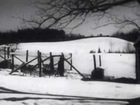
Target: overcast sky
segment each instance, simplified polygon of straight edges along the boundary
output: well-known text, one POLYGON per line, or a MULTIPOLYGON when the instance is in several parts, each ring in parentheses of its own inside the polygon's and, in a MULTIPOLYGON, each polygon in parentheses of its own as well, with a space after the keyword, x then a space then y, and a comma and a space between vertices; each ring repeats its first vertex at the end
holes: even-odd
MULTIPOLYGON (((23 24, 23 22, 19 19, 15 17, 21 17, 28 18, 32 15, 34 14, 35 10, 31 4, 30 4, 29 0, 0 0, 0 31, 4 31, 15 30, 25 28, 25 24, 23 24)), ((94 30, 95 24, 96 23, 92 18, 88 18, 84 24, 77 28, 72 31, 74 33, 79 33, 87 36, 90 35, 96 35, 101 33, 102 34, 109 35, 117 31, 118 29, 115 27, 111 25, 106 27, 103 27, 99 29, 94 30)), ((135 8, 135 9, 122 8, 118 7, 120 8, 115 8, 116 14, 118 13, 120 16, 120 14, 123 15, 125 14, 131 16, 129 17, 134 17, 134 13, 133 15, 132 12, 135 12, 139 9, 135 8)), ((101 24, 105 23, 107 19, 105 18, 99 23, 101 24)), ((70 30, 67 30, 65 31, 70 32, 70 30)), ((130 30, 129 28, 128 30, 130 30)))

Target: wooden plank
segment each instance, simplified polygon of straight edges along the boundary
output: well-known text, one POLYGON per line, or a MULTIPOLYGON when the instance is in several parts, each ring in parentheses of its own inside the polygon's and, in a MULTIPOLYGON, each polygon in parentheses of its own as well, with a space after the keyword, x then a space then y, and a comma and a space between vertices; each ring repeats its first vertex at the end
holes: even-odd
POLYGON ((139 72, 139 68, 138 65, 139 67, 138 57, 139 53, 138 55, 138 48, 136 48, 136 81, 139 82, 139 75, 138 70, 139 72))
POLYGON ((7 50, 7 57, 9 60, 10 54, 10 47, 8 47, 7 50))
MULTIPOLYGON (((14 57, 23 63, 25 63, 25 62, 16 56, 14 54, 14 57)), ((12 55, 13 55, 13 54, 12 53, 12 55)))
POLYGON ((38 58, 39 57, 35 57, 35 58, 23 64, 14 70, 9 73, 9 74, 13 74, 12 73, 17 71, 22 67, 23 67, 28 64, 32 62, 38 58))
POLYGON ((96 58, 94 54, 93 57, 94 69, 96 69, 96 58))
MULTIPOLYGON (((45 62, 45 61, 50 59, 50 57, 45 58, 43 61, 42 59, 42 63, 45 62)), ((52 55, 52 57, 60 57, 62 55, 52 55)), ((37 64, 33 67, 37 67, 38 66, 38 62, 37 64)), ((54 65, 56 65, 55 63, 54 65)))
POLYGON ((137 62, 136 60, 137 64, 136 75, 137 82, 140 83, 140 48, 137 48, 136 54, 137 52, 137 58, 136 56, 137 62))
POLYGON ((39 72, 39 77, 41 77, 41 52, 38 51, 38 60, 39 72))
POLYGON ((101 63, 101 55, 99 55, 99 66, 103 65, 101 63))
POLYGON ((6 60, 6 53, 7 55, 6 51, 6 47, 4 47, 4 57, 6 60))
POLYGON ((54 62, 52 54, 52 52, 50 52, 50 70, 54 70, 54 62))
POLYGON ((11 55, 12 61, 11 60, 12 64, 11 67, 13 68, 11 68, 13 72, 14 70, 14 55, 13 54, 11 55))
MULTIPOLYGON (((47 57, 46 59, 40 61, 43 63, 47 60, 51 59, 49 58, 51 57, 47 57)), ((36 68, 38 66, 38 62, 34 67, 36 68)))
POLYGON ((28 62, 28 57, 29 53, 27 49, 26 54, 26 62, 28 62))
MULTIPOLYGON (((71 60, 70 58, 70 63, 72 64, 73 63, 72 60, 72 52, 70 55, 71 60)), ((70 66, 70 70, 72 70, 72 66, 70 66)))
POLYGON ((86 77, 80 72, 78 71, 80 70, 78 70, 68 61, 64 58, 64 59, 68 64, 72 66, 73 70, 74 68, 79 75, 80 73, 80 77, 81 75, 84 79, 86 77))
POLYGON ((7 60, 9 64, 10 62, 10 64, 12 63, 1 55, 0 56, 3 60, 7 60))

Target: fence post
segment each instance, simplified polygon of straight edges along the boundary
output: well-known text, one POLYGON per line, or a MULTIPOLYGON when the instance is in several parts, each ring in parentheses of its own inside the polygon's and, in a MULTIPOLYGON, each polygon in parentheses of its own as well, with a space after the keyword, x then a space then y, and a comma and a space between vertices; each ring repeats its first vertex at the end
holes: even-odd
POLYGON ((10 47, 8 47, 7 50, 7 57, 9 60, 10 54, 10 47))
POLYGON ((12 62, 11 65, 12 63, 11 68, 13 72, 14 70, 14 54, 11 55, 12 61, 12 62))
POLYGON ((39 77, 41 77, 41 53, 42 52, 38 51, 38 61, 39 73, 39 77))
POLYGON ((26 52, 26 62, 28 62, 28 49, 26 52))
POLYGON ((52 54, 52 52, 50 52, 50 70, 54 70, 54 62, 52 54))
POLYGON ((4 47, 4 57, 6 60, 6 47, 4 47))
POLYGON ((64 58, 64 59, 67 63, 73 67, 73 69, 77 70, 75 71, 77 72, 84 78, 86 77, 76 69, 68 60, 64 58))
POLYGON ((96 59, 95 55, 93 55, 94 65, 94 69, 96 69, 96 59))
MULTIPOLYGON (((72 53, 70 53, 71 59, 70 58, 70 62, 72 65, 72 53)), ((70 70, 72 70, 72 66, 71 64, 70 66, 70 70)))
POLYGON ((101 63, 101 55, 99 55, 99 66, 103 65, 101 63))

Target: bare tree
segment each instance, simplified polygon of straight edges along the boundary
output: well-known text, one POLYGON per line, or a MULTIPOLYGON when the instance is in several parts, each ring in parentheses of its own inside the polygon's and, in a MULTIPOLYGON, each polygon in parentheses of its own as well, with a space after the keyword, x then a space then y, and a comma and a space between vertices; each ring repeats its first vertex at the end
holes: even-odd
POLYGON ((126 26, 130 25, 133 26, 138 29, 139 33, 140 31, 140 15, 135 14, 137 15, 137 18, 131 19, 124 16, 123 18, 119 19, 118 18, 112 19, 114 23, 115 25, 116 23, 116 27, 117 26, 121 29, 125 27, 126 26))
POLYGON ((125 9, 133 10, 131 11, 131 15, 130 17, 127 13, 125 14, 124 12, 123 16, 121 13, 121 16, 115 15, 116 14, 111 14, 109 18, 111 20, 94 28, 95 29, 96 29, 110 25, 113 25, 119 28, 119 30, 120 30, 126 27, 130 26, 139 30, 138 31, 140 34, 140 14, 139 10, 135 10, 133 9, 140 8, 139 4, 140 6, 140 1, 136 1, 139 3, 133 3, 133 5, 129 4, 128 5, 124 5, 125 7, 125 9))
POLYGON ((43 26, 44 25, 47 27, 55 27, 64 28, 71 24, 73 22, 77 19, 81 19, 80 20, 73 28, 80 26, 85 20, 88 16, 94 14, 94 13, 98 13, 98 17, 99 16, 101 17, 99 19, 103 17, 107 12, 107 10, 108 10, 116 6, 124 5, 127 4, 135 2, 140 2, 140 0, 34 0, 33 3, 37 9, 37 14, 36 16, 32 16, 30 20, 22 19, 25 21, 33 24, 37 26, 38 28, 43 26))
POLYGON ((111 21, 104 24, 98 26, 93 29, 97 29, 105 26, 112 25, 113 25, 119 28, 119 30, 120 30, 126 27, 127 26, 132 26, 137 29, 138 29, 139 34, 140 32, 140 15, 135 14, 137 15, 137 18, 134 18, 132 19, 128 17, 124 16, 122 18, 114 17, 113 17, 111 21))

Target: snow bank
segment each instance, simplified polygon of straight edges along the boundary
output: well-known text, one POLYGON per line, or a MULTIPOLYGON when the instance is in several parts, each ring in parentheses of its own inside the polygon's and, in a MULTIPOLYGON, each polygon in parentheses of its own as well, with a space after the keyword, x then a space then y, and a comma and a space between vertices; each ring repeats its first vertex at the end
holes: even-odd
POLYGON ((133 46, 133 43, 120 39, 116 38, 101 37, 99 38, 91 38, 76 40, 72 41, 56 42, 45 42, 37 43, 39 42, 35 43, 37 42, 31 43, 21 43, 18 45, 18 49, 21 51, 25 51, 28 50, 32 52, 35 51, 39 50, 40 51, 43 53, 53 52, 54 53, 61 53, 59 52, 67 53, 71 53, 75 54, 80 53, 91 53, 89 52, 94 51, 98 52, 99 47, 102 52, 110 52, 108 51, 117 52, 128 52, 129 49, 129 51, 133 51, 135 50, 133 46))
POLYGON ((61 78, 54 78, 56 77, 45 78, 41 77, 43 78, 35 77, 37 78, 29 77, 10 76, 6 76, 0 75, 0 80, 1 87, 7 88, 9 89, 13 89, 18 91, 34 93, 40 93, 48 95, 50 94, 54 95, 75 96, 98 98, 102 98, 121 99, 129 99, 133 98, 140 97, 140 85, 128 84, 114 83, 90 81, 91 82, 85 82, 80 80, 61 78))
MULTIPOLYGON (((133 44, 133 43, 120 39, 116 38, 104 37, 101 37, 97 38, 91 38, 76 40, 72 41, 60 42, 52 42, 32 43, 21 43, 18 45, 18 49, 16 52, 24 55, 19 57, 25 61, 26 58, 25 57, 26 50, 29 50, 29 53, 30 57, 29 60, 35 58, 30 56, 32 55, 32 54, 36 55, 37 54, 37 50, 39 50, 43 53, 42 55, 48 56, 49 52, 53 52, 51 53, 56 54, 63 52, 64 53, 66 58, 70 57, 69 56, 68 53, 73 53, 73 58, 72 56, 73 62, 73 64, 81 73, 90 74, 93 69, 94 69, 93 60, 93 54, 90 54, 91 51, 95 51, 97 52, 100 47, 101 52, 102 52, 101 56, 102 66, 105 70, 105 75, 108 76, 114 76, 115 78, 126 77, 135 78, 135 55, 133 54, 122 54, 116 53, 118 54, 112 53, 103 53, 106 52, 112 51, 117 52, 119 51, 122 52, 134 51, 135 50, 133 44)), ((97 65, 98 67, 99 65, 99 54, 97 53, 93 53, 96 55, 97 65)), ((65 63, 65 68, 68 69, 71 67, 65 63)), ((17 63, 20 61, 14 61, 17 63)), ((33 63, 37 63, 36 61, 33 63)))

